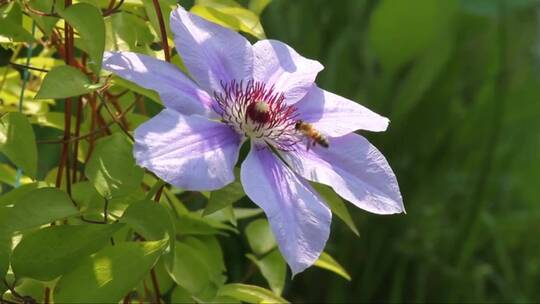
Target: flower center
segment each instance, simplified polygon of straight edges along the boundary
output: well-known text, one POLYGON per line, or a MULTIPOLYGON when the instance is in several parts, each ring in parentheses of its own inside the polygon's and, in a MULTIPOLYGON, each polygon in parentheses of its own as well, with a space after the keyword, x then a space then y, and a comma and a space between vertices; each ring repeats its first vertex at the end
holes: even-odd
POLYGON ((267 144, 281 150, 291 150, 294 145, 299 141, 298 133, 295 129, 295 124, 297 120, 296 108, 285 103, 285 98, 283 93, 275 91, 273 86, 268 88, 266 84, 252 80, 246 82, 242 81, 238 82, 233 80, 229 83, 222 83, 222 91, 213 93, 218 105, 213 109, 221 116, 222 120, 240 134, 251 139, 257 145, 262 145, 267 144))

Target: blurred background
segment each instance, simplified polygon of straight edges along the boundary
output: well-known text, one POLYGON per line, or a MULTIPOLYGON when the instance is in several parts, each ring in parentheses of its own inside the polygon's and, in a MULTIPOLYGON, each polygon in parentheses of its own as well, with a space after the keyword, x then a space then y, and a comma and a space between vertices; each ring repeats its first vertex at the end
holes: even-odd
POLYGON ((327 249, 352 275, 351 282, 317 268, 311 268, 287 285, 284 296, 294 302, 348 302, 352 301, 403 302, 539 302, 540 296, 540 1, 522 0, 388 0, 384 1, 366 0, 274 0, 262 14, 262 23, 268 37, 285 41, 304 55, 321 61, 326 67, 317 80, 321 87, 355 100, 390 118, 392 123, 387 133, 365 134, 387 157, 398 177, 408 215, 390 216, 372 215, 348 205, 360 232, 359 239, 337 218, 333 220, 332 234, 327 249))
MULTIPOLYGON (((398 177, 407 211, 406 215, 384 216, 374 215, 347 205, 361 236, 356 236, 339 218, 333 218, 331 237, 326 249, 351 274, 350 282, 328 271, 312 267, 292 280, 288 276, 283 297, 294 302, 540 302, 540 0, 273 0, 262 13, 261 20, 267 37, 284 41, 305 56, 321 61, 326 69, 318 75, 318 83, 321 87, 354 100, 391 119, 390 129, 384 133, 362 133, 384 153, 398 177)), ((245 281, 250 263, 244 256, 247 246, 243 236, 233 236, 221 239, 231 282, 245 281)), ((58 161, 58 147, 40 145, 40 176, 44 176, 58 161)), ((37 138, 53 138, 61 135, 61 131, 36 127, 37 138)), ((254 273, 249 282, 267 286, 260 273, 254 273)), ((7 64, 7 51, 2 50, 0 66, 7 64)), ((179 1, 188 7, 195 1, 179 1)), ((238 1, 247 6, 249 0, 238 1)))

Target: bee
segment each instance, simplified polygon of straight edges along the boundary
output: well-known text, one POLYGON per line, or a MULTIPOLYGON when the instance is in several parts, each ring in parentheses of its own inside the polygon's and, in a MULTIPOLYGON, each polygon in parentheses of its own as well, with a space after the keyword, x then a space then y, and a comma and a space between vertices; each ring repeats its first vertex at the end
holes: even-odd
POLYGON ((303 134, 308 140, 307 149, 309 150, 310 147, 314 147, 317 144, 325 148, 329 148, 329 143, 327 138, 317 130, 310 124, 299 119, 295 124, 295 129, 303 134))

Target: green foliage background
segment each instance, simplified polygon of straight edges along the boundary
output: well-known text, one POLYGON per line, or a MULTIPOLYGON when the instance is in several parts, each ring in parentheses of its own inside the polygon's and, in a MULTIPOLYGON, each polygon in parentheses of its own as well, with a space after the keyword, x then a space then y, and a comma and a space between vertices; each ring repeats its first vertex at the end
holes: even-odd
MULTIPOLYGON (((264 36, 284 41, 305 56, 319 60, 326 68, 318 77, 319 86, 359 102, 392 119, 388 132, 377 134, 364 133, 387 157, 399 180, 408 215, 376 216, 346 205, 326 188, 316 187, 329 202, 335 215, 326 252, 315 266, 291 280, 262 214, 244 196, 239 183, 213 193, 194 193, 166 186, 157 204, 152 201, 163 184, 133 165, 130 141, 119 126, 132 130, 162 107, 157 95, 113 76, 106 99, 97 96, 107 78, 93 79, 65 65, 53 46, 32 48, 30 65, 53 72, 30 71, 29 82, 23 87, 24 69, 9 62, 25 66, 28 42, 32 42, 31 17, 45 29, 63 25, 50 18, 24 14, 26 1, 0 1, 0 49, 1 113, 0 136, 0 183, 0 278, 5 276, 8 287, 0 282, 0 294, 11 301, 21 301, 24 294, 42 302, 47 287, 56 303, 83 299, 99 302, 125 300, 126 293, 148 303, 156 296, 150 269, 158 280, 162 302, 256 302, 267 301, 326 302, 529 302, 540 301, 540 239, 540 119, 540 1, 534 0, 262 0, 244 1, 202 0, 179 2, 203 16, 245 33, 253 41, 264 36), (114 119, 101 105, 99 110, 112 135, 100 134, 94 148, 87 138, 78 142, 78 180, 66 195, 65 181, 60 190, 54 188, 61 144, 46 143, 63 137, 65 97, 82 94, 96 103, 109 103, 120 117, 114 119), (25 90, 23 114, 17 114, 21 89, 25 90), (17 177, 16 168, 22 168, 24 175, 17 177), (113 97, 127 88, 129 93, 113 97)), ((59 7, 58 13, 76 28, 76 58, 88 54, 87 73, 99 74, 100 47, 126 49, 162 58, 158 20, 151 1, 125 1, 119 12, 103 18, 97 8, 107 11, 109 1, 89 1, 68 12, 59 7)), ((79 134, 92 132, 90 105, 86 100, 79 134)), ((30 1, 33 9, 47 10, 49 1, 30 1)), ((176 1, 160 1, 165 18, 176 1)), ((178 56, 173 56, 172 62, 181 66, 178 56)))
POLYGON ((359 226, 360 238, 355 238, 340 222, 335 221, 328 249, 351 272, 352 282, 348 284, 317 269, 310 269, 291 284, 292 298, 300 301, 483 302, 535 302, 539 300, 540 266, 540 241, 536 235, 540 221, 540 43, 538 1, 489 0, 339 1, 306 0, 302 1, 274 1, 262 16, 267 35, 287 41, 302 53, 319 59, 326 67, 318 79, 321 86, 365 104, 392 120, 388 133, 366 134, 386 155, 398 176, 407 211, 407 216, 380 217, 349 208, 359 226))

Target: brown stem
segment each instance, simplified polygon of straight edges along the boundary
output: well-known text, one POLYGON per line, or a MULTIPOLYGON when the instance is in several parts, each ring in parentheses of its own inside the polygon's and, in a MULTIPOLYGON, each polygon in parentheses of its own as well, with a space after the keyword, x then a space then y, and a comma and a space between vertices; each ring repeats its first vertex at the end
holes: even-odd
POLYGON ((50 289, 51 288, 47 287, 45 288, 44 301, 45 304, 49 304, 50 302, 50 289))
POLYGON ((39 16, 56 17, 60 17, 58 14, 54 12, 48 13, 38 10, 30 6, 28 2, 24 1, 22 1, 25 8, 27 10, 31 13, 39 16))
POLYGON ((107 103, 103 98, 101 95, 98 95, 101 101, 101 103, 106 110, 109 114, 111 118, 115 121, 122 131, 133 141, 134 141, 134 138, 133 137, 125 127, 118 119, 114 114, 107 104, 107 103))
MULTIPOLYGON (((68 156, 69 148, 69 140, 71 128, 71 98, 66 98, 65 102, 64 117, 64 142, 62 146, 59 168, 58 167, 56 182, 56 186, 60 187, 62 183, 62 178, 63 170, 65 167, 66 175, 66 189, 69 195, 71 195, 71 191, 70 172, 68 156)), ((64 36, 65 40, 64 44, 65 48, 65 63, 68 65, 72 65, 74 52, 73 47, 73 30, 71 26, 67 23, 65 23, 64 32, 64 36)), ((70 0, 65 0, 65 8, 69 7, 73 2, 70 0)))
POLYGON ((169 62, 171 61, 166 30, 164 21, 160 6, 158 0, 153 0, 153 3, 156 13, 159 24, 160 32, 164 54, 165 59, 168 63, 169 62))
MULTIPOLYGON (((117 112, 121 114, 122 110, 117 98, 112 98, 110 99, 111 103, 117 112)), ((118 115, 118 118, 122 124, 123 124, 126 129, 129 129, 129 125, 127 120, 125 116, 119 117, 118 115)))
POLYGON ((83 108, 83 104, 82 97, 79 97, 77 101, 77 110, 75 128, 74 140, 73 138, 70 140, 74 141, 73 149, 72 178, 72 179, 74 183, 77 179, 78 159, 78 154, 79 140, 78 138, 80 134, 81 125, 83 108))
MULTIPOLYGON (((102 15, 105 17, 106 16, 108 16, 116 12, 124 2, 124 0, 120 0, 118 4, 117 4, 113 7, 112 8, 110 4, 109 7, 107 10, 103 11, 102 15)), ((115 2, 114 0, 110 2, 112 3, 113 1, 115 2)))
MULTIPOLYGON (((84 139, 90 138, 89 141, 90 143, 90 139, 94 137, 92 136, 105 131, 107 131, 105 130, 116 122, 112 121, 106 124, 106 126, 99 129, 92 128, 94 129, 94 130, 86 134, 77 136, 78 137, 70 137, 69 141, 83 140, 84 139)), ((64 140, 62 139, 57 139, 53 140, 38 140, 37 143, 40 144, 60 144, 64 142, 64 140)), ((135 101, 133 104, 132 104, 123 111, 118 117, 122 117, 133 108, 136 103, 135 101)))
POLYGON ((154 289, 156 304, 160 304, 161 303, 160 292, 159 286, 155 270, 153 267, 150 272, 151 276, 152 284, 154 289))

